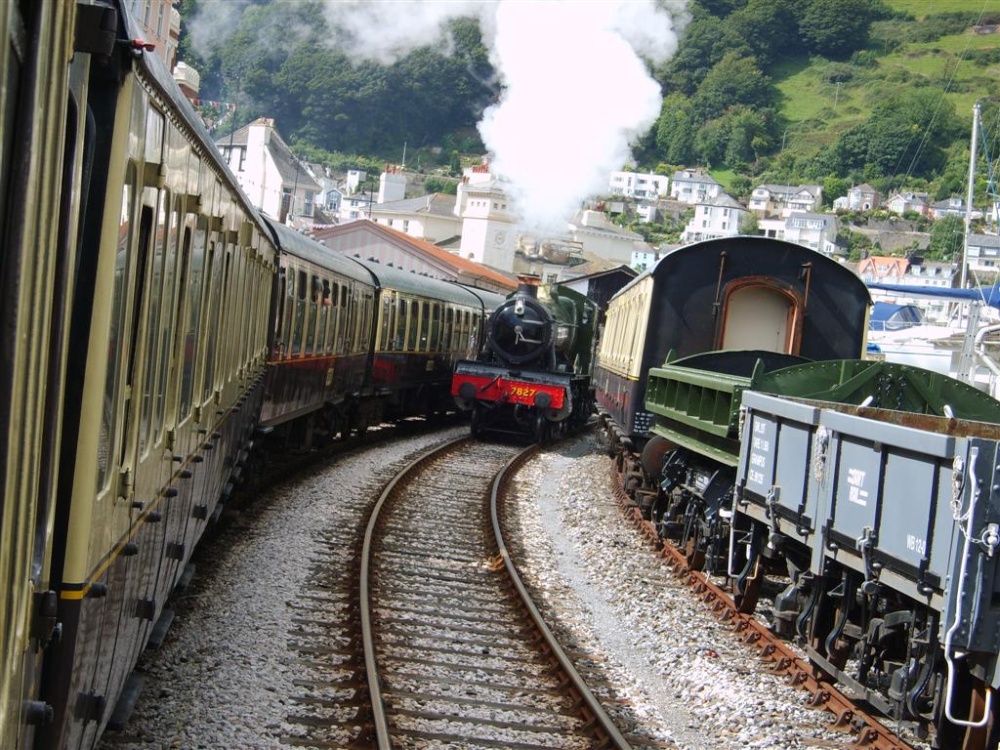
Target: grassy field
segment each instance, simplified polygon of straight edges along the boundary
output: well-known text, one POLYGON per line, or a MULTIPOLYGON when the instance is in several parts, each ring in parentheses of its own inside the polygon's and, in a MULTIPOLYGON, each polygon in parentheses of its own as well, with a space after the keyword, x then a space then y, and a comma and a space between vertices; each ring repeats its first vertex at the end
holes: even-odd
MULTIPOLYGON (((927 43, 908 43, 898 50, 879 58, 877 70, 849 70, 838 85, 844 67, 817 59, 790 61, 776 71, 773 81, 783 97, 782 110, 790 125, 784 136, 786 146, 804 150, 817 149, 834 141, 840 132, 867 119, 873 105, 888 93, 902 87, 932 87, 954 106, 959 116, 970 115, 976 101, 996 94, 996 82, 1000 77, 1000 66, 976 66, 967 59, 972 51, 1000 48, 1000 34, 976 34, 970 30, 964 33, 949 36, 927 43)), ((891 6, 919 17, 934 13, 980 10, 985 13, 1000 13, 1000 0, 888 0, 891 6)))
POLYGON ((906 11, 918 19, 933 14, 960 12, 976 12, 987 13, 1000 12, 1000 0, 887 0, 886 4, 897 10, 906 11))

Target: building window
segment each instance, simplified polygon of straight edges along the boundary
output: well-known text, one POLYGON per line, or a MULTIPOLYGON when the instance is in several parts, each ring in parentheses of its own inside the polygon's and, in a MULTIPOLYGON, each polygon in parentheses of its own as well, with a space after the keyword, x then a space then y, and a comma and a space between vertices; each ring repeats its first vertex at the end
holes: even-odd
POLYGON ((245 164, 247 148, 239 148, 239 156, 238 171, 242 172, 245 171, 245 164))
POLYGON ((407 220, 403 220, 402 225, 402 230, 404 233, 408 233, 409 227, 409 221, 407 220))

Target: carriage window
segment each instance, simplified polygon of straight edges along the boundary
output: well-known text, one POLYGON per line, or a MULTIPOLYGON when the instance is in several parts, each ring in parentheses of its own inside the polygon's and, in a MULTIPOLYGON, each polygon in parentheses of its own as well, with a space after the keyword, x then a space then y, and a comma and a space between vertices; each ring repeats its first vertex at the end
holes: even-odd
POLYGON ((343 353, 344 349, 344 344, 341 333, 340 298, 340 284, 334 284, 330 294, 330 339, 333 345, 333 351, 339 354, 343 353))
POLYGON ((183 360, 180 415, 184 417, 190 413, 193 400, 196 356, 198 351, 198 334, 202 311, 202 297, 205 256, 204 237, 199 232, 193 236, 190 225, 184 231, 185 256, 190 252, 190 274, 186 285, 189 302, 187 325, 183 333, 183 360))
POLYGON ((317 323, 319 307, 319 302, 322 292, 322 285, 319 279, 316 275, 312 275, 310 279, 310 291, 307 309, 308 315, 306 322, 305 341, 305 351, 308 356, 314 353, 315 335, 315 331, 317 323))
POLYGON ((396 314, 396 332, 394 346, 394 350, 403 350, 406 345, 406 327, 408 316, 408 302, 404 299, 399 299, 396 314))
POLYGON ((161 194, 158 208, 160 221, 154 244, 148 288, 148 315, 145 323, 148 339, 146 350, 145 381, 139 431, 139 449, 141 455, 145 455, 148 449, 153 414, 154 400, 158 409, 162 412, 162 394, 158 391, 155 377, 157 373, 156 356, 159 350, 158 343, 161 327, 161 309, 164 292, 164 264, 167 256, 164 236, 166 196, 161 194))
POLYGON ((325 280, 320 280, 320 287, 317 299, 316 315, 317 319, 315 336, 316 348, 316 353, 328 353, 326 347, 326 332, 329 316, 329 297, 326 291, 329 289, 329 282, 325 280))
MULTIPOLYGON (((134 169, 131 164, 123 191, 120 218, 119 241, 116 255, 114 281, 112 293, 110 325, 108 344, 109 362, 106 375, 103 402, 101 406, 101 427, 97 454, 98 458, 97 490, 107 489, 111 472, 111 462, 116 440, 117 412, 115 401, 120 371, 117 365, 122 341, 124 302, 126 291, 130 240, 134 229, 131 220, 135 178, 134 169)), ((144 212, 139 235, 148 239, 151 229, 152 217, 144 212)))
POLYGON ((294 305, 295 287, 295 269, 290 267, 286 269, 285 280, 286 281, 285 292, 282 303, 283 309, 283 330, 280 339, 282 348, 280 358, 290 358, 291 354, 291 336, 294 305))
POLYGON ((162 163, 163 159, 164 135, 164 116, 151 107, 147 112, 145 131, 145 141, 144 160, 149 163, 162 163))
POLYGON ((410 307, 410 318, 407 329, 407 351, 416 351, 418 343, 419 323, 420 323, 422 311, 421 312, 422 304, 417 301, 412 301, 410 307))
POLYGON ((453 335, 454 309, 449 306, 445 311, 445 325, 443 331, 442 350, 448 352, 452 351, 453 335))
MULTIPOLYGON (((229 297, 231 266, 230 254, 220 242, 214 246, 224 260, 218 275, 219 293, 213 329, 213 337, 221 335, 225 318, 223 310, 229 297)), ((206 399, 211 395, 211 391, 221 385, 221 378, 218 373, 222 371, 220 363, 224 362, 222 349, 221 345, 211 347, 212 356, 209 361, 211 369, 215 371, 215 376, 211 381, 206 376, 206 399)))
POLYGON ((152 393, 155 400, 153 413, 154 427, 152 441, 156 445, 162 436, 167 406, 166 398, 168 377, 172 360, 171 352, 173 317, 177 295, 176 280, 178 256, 177 239, 177 225, 178 219, 176 213, 168 228, 166 217, 167 202, 161 200, 160 215, 156 232, 156 246, 163 245, 163 275, 162 279, 163 299, 161 319, 159 329, 151 332, 150 345, 158 349, 156 375, 152 393))
POLYGON ((303 338, 303 328, 306 310, 307 278, 305 271, 299 270, 297 274, 296 285, 296 293, 294 303, 295 308, 294 321, 292 333, 292 350, 296 356, 301 356, 302 352, 303 338))
POLYGON ((382 296, 382 307, 378 346, 383 349, 391 349, 391 333, 393 329, 392 324, 393 300, 390 292, 385 291, 382 296))
MULTIPOLYGON (((221 286, 221 271, 222 265, 216 255, 214 242, 209 242, 208 247, 206 281, 205 344, 204 371, 202 379, 203 386, 201 396, 202 403, 206 402, 211 395, 214 386, 216 347, 218 332, 219 305, 221 286)), ((206 225, 204 218, 199 218, 197 230, 199 234, 205 235, 206 225)))
POLYGON ((441 306, 437 303, 433 303, 431 307, 430 349, 432 351, 436 351, 440 349, 441 324, 441 306))

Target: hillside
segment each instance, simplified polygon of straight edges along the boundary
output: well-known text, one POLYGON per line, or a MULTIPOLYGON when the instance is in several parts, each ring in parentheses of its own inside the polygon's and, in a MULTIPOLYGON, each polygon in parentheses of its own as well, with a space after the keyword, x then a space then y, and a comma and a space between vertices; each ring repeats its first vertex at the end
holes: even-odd
POLYGON ((786 148, 808 151, 831 145, 839 134, 867 120, 874 104, 886 93, 902 87, 939 89, 943 100, 951 103, 959 116, 971 118, 972 107, 977 100, 986 100, 996 95, 996 82, 1000 76, 1000 26, 991 33, 977 33, 971 29, 921 42, 919 24, 928 24, 928 18, 939 14, 980 11, 985 15, 1000 14, 1000 0, 990 0, 980 3, 961 0, 886 0, 893 10, 913 14, 915 21, 882 22, 874 24, 872 49, 875 65, 868 69, 827 60, 802 58, 785 61, 775 68, 774 81, 782 97, 781 115, 787 123, 786 148), (885 47, 911 37, 917 39, 902 42, 898 48, 879 54, 879 42, 885 47))

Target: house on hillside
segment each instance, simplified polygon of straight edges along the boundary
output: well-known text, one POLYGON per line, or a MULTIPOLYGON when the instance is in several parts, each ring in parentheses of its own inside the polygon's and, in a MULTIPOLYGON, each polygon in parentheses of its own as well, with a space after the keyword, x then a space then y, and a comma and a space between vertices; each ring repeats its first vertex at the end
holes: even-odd
POLYGON ((392 228, 419 239, 438 244, 461 235, 462 218, 456 213, 456 196, 442 193, 433 193, 417 197, 391 201, 380 204, 373 204, 371 211, 371 219, 378 223, 392 228))
POLYGON ((375 261, 397 268, 440 279, 450 280, 503 294, 507 294, 517 288, 517 281, 515 277, 474 262, 429 243, 369 220, 360 220, 341 225, 314 231, 312 237, 334 251, 375 261))
POLYGON ((1000 239, 997 235, 977 234, 970 234, 966 241, 966 255, 969 271, 988 271, 995 274, 1000 268, 1000 239))
POLYGON ((785 221, 784 240, 808 247, 828 255, 833 255, 839 250, 836 241, 839 228, 839 223, 835 214, 804 213, 796 213, 789 216, 785 221))
POLYGON ((909 213, 913 213, 929 217, 931 213, 928 194, 924 192, 904 191, 893 195, 886 201, 885 208, 889 211, 901 216, 909 213))
MULTIPOLYGON (((952 263, 925 261, 921 256, 913 256, 909 258, 877 256, 870 256, 859 261, 857 273, 866 284, 882 284, 921 288, 947 289, 956 286, 957 266, 952 263)), ((907 295, 903 292, 873 289, 872 296, 877 301, 903 305, 915 304, 923 311, 924 317, 931 321, 943 321, 947 319, 950 305, 950 300, 907 295)))
POLYGON ((833 210, 838 211, 868 211, 876 209, 880 206, 881 194, 872 185, 864 184, 851 187, 848 191, 846 196, 837 197, 833 203, 833 210))
POLYGON ((252 204, 265 213, 293 226, 311 226, 314 214, 315 201, 322 188, 311 176, 305 165, 296 158, 277 132, 271 118, 259 118, 245 127, 217 140, 216 144, 252 204))
POLYGON ((709 175, 699 170, 687 169, 675 172, 671 179, 670 186, 670 197, 675 200, 693 205, 711 200, 722 194, 722 187, 709 175))
POLYGON ((756 187, 752 192, 748 205, 749 210, 764 218, 770 218, 778 216, 786 217, 794 212, 813 212, 820 208, 822 201, 822 187, 818 185, 801 185, 797 186, 768 184, 763 184, 756 187))
POLYGON ((616 171, 611 173, 609 184, 609 191, 611 195, 642 199, 656 199, 666 197, 669 193, 669 180, 668 176, 651 173, 643 173, 616 171))
POLYGON ((636 243, 644 241, 642 235, 628 230, 611 222, 603 212, 590 209, 585 209, 578 212, 567 227, 567 238, 580 244, 587 252, 618 264, 629 264, 636 243))
POLYGON ((697 203, 693 217, 682 233, 681 241, 687 243, 723 237, 731 237, 740 234, 740 226, 749 213, 748 209, 731 197, 723 193, 712 199, 697 203))

